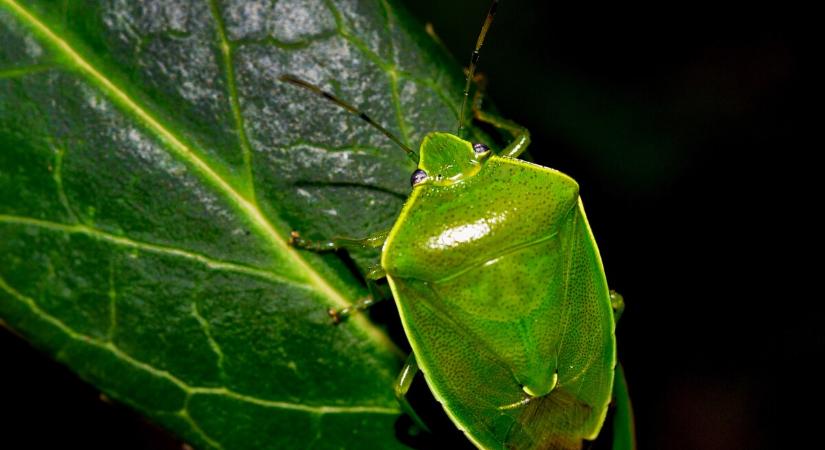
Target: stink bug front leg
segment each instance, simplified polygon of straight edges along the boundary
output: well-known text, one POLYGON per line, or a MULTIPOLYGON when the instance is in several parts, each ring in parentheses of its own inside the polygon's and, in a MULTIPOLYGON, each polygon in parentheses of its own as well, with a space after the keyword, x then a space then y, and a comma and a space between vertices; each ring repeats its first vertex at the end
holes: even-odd
POLYGON ((486 80, 484 76, 480 74, 476 78, 477 89, 474 95, 471 106, 474 119, 487 124, 491 125, 496 128, 505 130, 513 136, 514 140, 504 149, 500 153, 500 155, 515 158, 525 151, 531 141, 529 131, 524 127, 513 122, 482 110, 481 107, 486 86, 486 80))
POLYGON ((319 252, 328 251, 332 251, 340 249, 375 248, 382 247, 387 237, 389 230, 373 234, 365 238, 359 239, 344 237, 335 237, 329 240, 308 240, 303 238, 298 231, 292 231, 290 234, 289 244, 295 247, 319 252))
POLYGON ((516 158, 526 150, 531 141, 529 130, 511 121, 483 111, 474 109, 473 114, 475 119, 482 122, 487 123, 497 128, 503 129, 511 134, 515 138, 512 142, 500 152, 501 156, 516 158))

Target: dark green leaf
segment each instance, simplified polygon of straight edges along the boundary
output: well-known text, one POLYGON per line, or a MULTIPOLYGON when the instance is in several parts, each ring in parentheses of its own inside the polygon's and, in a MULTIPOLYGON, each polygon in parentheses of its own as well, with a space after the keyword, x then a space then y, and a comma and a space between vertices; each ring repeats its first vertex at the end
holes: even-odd
MULTIPOLYGON (((375 130, 310 93, 276 81, 279 74, 290 73, 316 83, 359 105, 414 148, 427 131, 455 129, 462 73, 423 30, 392 3, 382 1, 102 0, 98 1, 0 0, 0 320, 113 397, 127 404, 201 448, 398 447, 394 426, 400 412, 390 389, 400 363, 400 352, 380 328, 361 316, 334 328, 324 310, 349 304, 367 291, 336 255, 320 256, 294 250, 285 244, 290 229, 300 229, 307 237, 360 236, 389 227, 407 194, 412 163, 375 130)), ((354 255, 362 271, 375 257, 374 251, 354 255)))

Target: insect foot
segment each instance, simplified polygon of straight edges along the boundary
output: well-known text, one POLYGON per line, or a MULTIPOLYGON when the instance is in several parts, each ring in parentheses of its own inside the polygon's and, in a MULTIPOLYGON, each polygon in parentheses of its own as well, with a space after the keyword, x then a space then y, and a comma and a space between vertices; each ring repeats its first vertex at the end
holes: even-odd
POLYGON ((360 311, 364 311, 377 302, 372 296, 367 296, 346 307, 341 309, 329 308, 327 311, 332 320, 334 325, 338 324, 344 319, 354 313, 360 311))
POLYGON ((327 310, 328 314, 332 320, 333 325, 337 325, 341 323, 342 318, 340 313, 337 309, 333 308, 330 308, 327 310))
POLYGON ((315 241, 304 239, 298 231, 291 231, 288 243, 290 246, 302 249, 318 252, 322 252, 336 249, 337 247, 335 243, 331 241, 328 242, 324 241, 315 241))

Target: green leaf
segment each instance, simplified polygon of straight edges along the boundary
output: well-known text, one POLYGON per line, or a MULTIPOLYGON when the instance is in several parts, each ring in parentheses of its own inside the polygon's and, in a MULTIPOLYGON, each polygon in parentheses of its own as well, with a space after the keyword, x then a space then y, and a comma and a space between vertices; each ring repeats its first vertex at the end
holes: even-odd
MULTIPOLYGON (((276 81, 279 74, 290 73, 316 83, 362 107, 414 148, 427 131, 454 129, 461 92, 461 69, 394 3, 382 1, 265 0, 151 0, 0 0, 0 320, 105 392, 201 448, 397 447, 395 424, 400 412, 391 389, 402 355, 381 328, 359 315, 341 326, 331 326, 325 309, 347 305, 366 293, 361 278, 336 256, 299 252, 287 245, 288 231, 298 228, 306 237, 359 236, 390 227, 407 193, 412 163, 375 130, 310 93, 276 81)), ((376 255, 366 251, 353 256, 362 272, 376 255)))

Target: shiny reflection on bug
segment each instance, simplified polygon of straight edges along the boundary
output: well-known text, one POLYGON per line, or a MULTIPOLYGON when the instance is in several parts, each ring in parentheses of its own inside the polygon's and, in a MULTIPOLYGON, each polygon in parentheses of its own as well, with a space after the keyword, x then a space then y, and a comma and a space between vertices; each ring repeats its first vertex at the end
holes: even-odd
POLYGON ((474 222, 460 225, 446 229, 436 236, 434 236, 427 240, 427 247, 431 249, 446 249, 479 240, 491 232, 493 226, 505 220, 505 214, 500 214, 478 219, 474 222))

